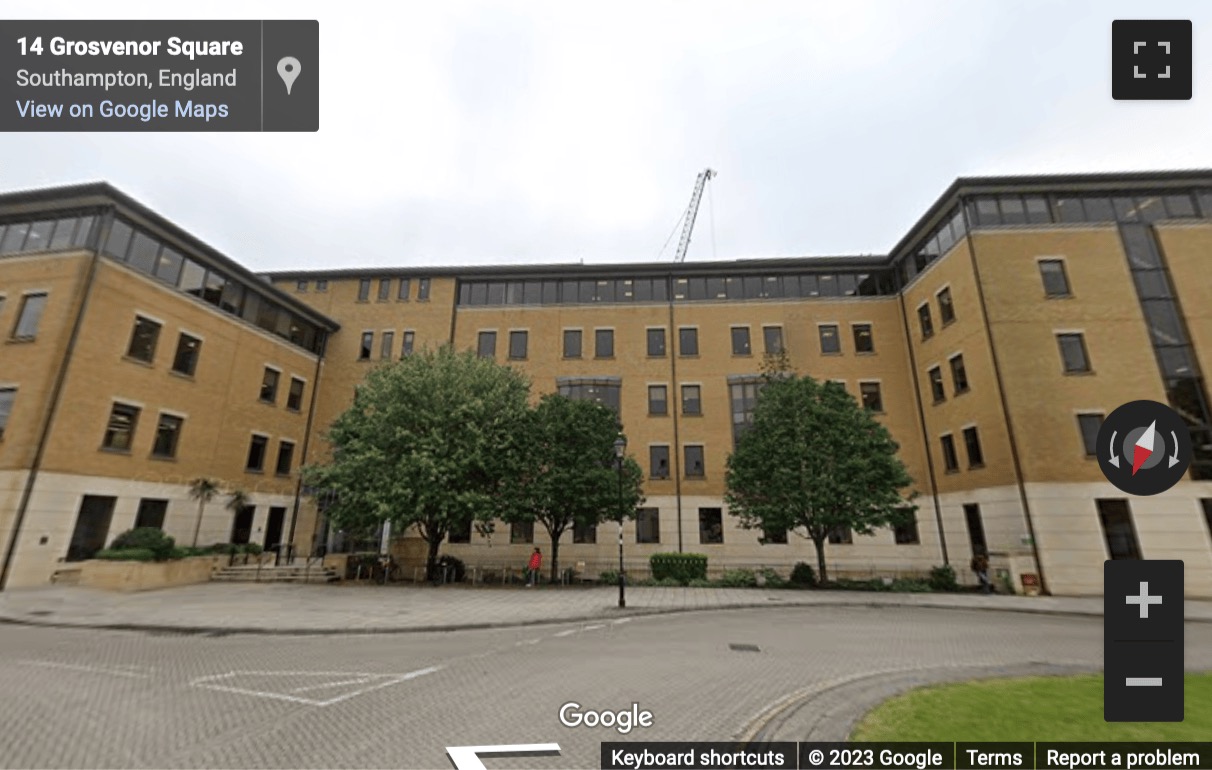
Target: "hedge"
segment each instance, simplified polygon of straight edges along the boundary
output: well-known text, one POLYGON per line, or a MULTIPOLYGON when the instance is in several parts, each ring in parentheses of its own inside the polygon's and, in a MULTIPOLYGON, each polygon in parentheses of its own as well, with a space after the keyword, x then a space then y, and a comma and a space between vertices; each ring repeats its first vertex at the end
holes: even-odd
POLYGON ((706 580, 708 557, 702 554, 684 553, 659 553, 650 556, 650 566, 653 579, 659 582, 663 580, 674 580, 683 585, 689 584, 693 580, 706 580))
POLYGON ((133 561, 148 562, 157 560, 156 554, 152 550, 145 548, 131 548, 127 549, 108 549, 97 552, 93 558, 101 560, 124 561, 133 561))

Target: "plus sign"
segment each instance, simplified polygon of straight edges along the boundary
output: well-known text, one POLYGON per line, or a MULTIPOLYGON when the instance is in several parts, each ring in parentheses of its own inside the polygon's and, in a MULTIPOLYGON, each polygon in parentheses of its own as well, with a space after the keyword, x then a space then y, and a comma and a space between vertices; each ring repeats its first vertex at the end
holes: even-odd
POLYGON ((1148 606, 1152 604, 1162 605, 1162 599, 1161 595, 1151 596, 1148 593, 1148 582, 1141 581, 1140 584, 1140 596, 1134 596, 1129 595, 1126 599, 1126 603, 1139 605, 1140 612, 1139 617, 1142 619, 1148 619, 1148 606))

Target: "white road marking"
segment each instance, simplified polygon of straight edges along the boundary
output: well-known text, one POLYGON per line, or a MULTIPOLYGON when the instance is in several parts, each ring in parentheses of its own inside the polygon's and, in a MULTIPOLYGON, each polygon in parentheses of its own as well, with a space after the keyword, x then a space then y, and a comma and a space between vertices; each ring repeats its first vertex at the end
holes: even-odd
MULTIPOLYGON (((392 674, 349 672, 256 671, 233 671, 223 674, 211 675, 193 680, 191 686, 225 692, 238 693, 320 707, 330 706, 361 695, 438 671, 443 666, 433 666, 402 674, 392 674), (300 697, 290 694, 214 684, 218 680, 229 679, 241 676, 260 676, 264 677, 279 676, 315 676, 356 677, 361 681, 369 682, 379 678, 383 681, 325 700, 318 700, 300 697)), ((323 686, 336 686, 337 683, 331 683, 323 686)), ((349 684, 354 682, 346 681, 341 684, 349 684)))
POLYGON ((364 684, 373 680, 369 678, 360 678, 316 685, 311 685, 293 689, 291 693, 297 693, 320 689, 357 684, 364 684))
POLYGON ((612 624, 616 625, 626 623, 631 621, 631 618, 621 618, 613 621, 612 620, 612 624))
POLYGON ((72 664, 46 661, 24 660, 19 662, 23 664, 93 673, 144 679, 149 678, 149 674, 78 664, 72 664))
POLYGON ((553 635, 555 638, 559 638, 568 636, 576 633, 578 629, 571 629, 564 631, 560 632, 553 635))
POLYGON ((592 625, 584 627, 584 630, 587 631, 600 629, 606 627, 600 623, 596 625, 592 625))

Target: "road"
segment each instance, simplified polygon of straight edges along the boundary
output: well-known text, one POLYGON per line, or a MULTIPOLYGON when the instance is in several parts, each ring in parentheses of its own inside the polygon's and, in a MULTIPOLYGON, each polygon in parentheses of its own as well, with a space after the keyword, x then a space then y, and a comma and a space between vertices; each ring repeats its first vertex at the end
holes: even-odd
MULTIPOLYGON (((558 742, 559 757, 489 757, 488 769, 597 767, 602 740, 727 741, 767 726, 761 737, 790 740, 805 737, 804 730, 844 731, 852 715, 834 715, 832 724, 805 709, 771 707, 795 692, 856 681, 869 701, 885 697, 877 683, 1007 673, 1043 666, 1056 670, 1096 670, 1101 666, 1102 626, 1100 619, 987 611, 842 607, 785 607, 699 613, 462 632, 313 637, 190 635, 0 626, 0 735, 5 736, 0 768, 96 768, 451 768, 445 746, 558 742), (652 713, 653 725, 622 736, 613 728, 566 727, 559 722, 559 708, 570 701, 597 711, 629 709, 633 703, 652 713)), ((1212 624, 1192 623, 1187 626, 1187 667, 1212 669, 1212 624)))

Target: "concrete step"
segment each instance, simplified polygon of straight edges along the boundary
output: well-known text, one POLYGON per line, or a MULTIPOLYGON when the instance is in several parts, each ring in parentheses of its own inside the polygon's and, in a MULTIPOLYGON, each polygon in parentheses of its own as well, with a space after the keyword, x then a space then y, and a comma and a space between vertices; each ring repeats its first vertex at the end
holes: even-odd
POLYGON ((325 583, 339 581, 339 575, 331 568, 324 568, 317 565, 310 568, 303 566, 263 566, 259 568, 255 565, 237 565, 221 568, 212 573, 211 581, 222 582, 292 582, 325 583))

